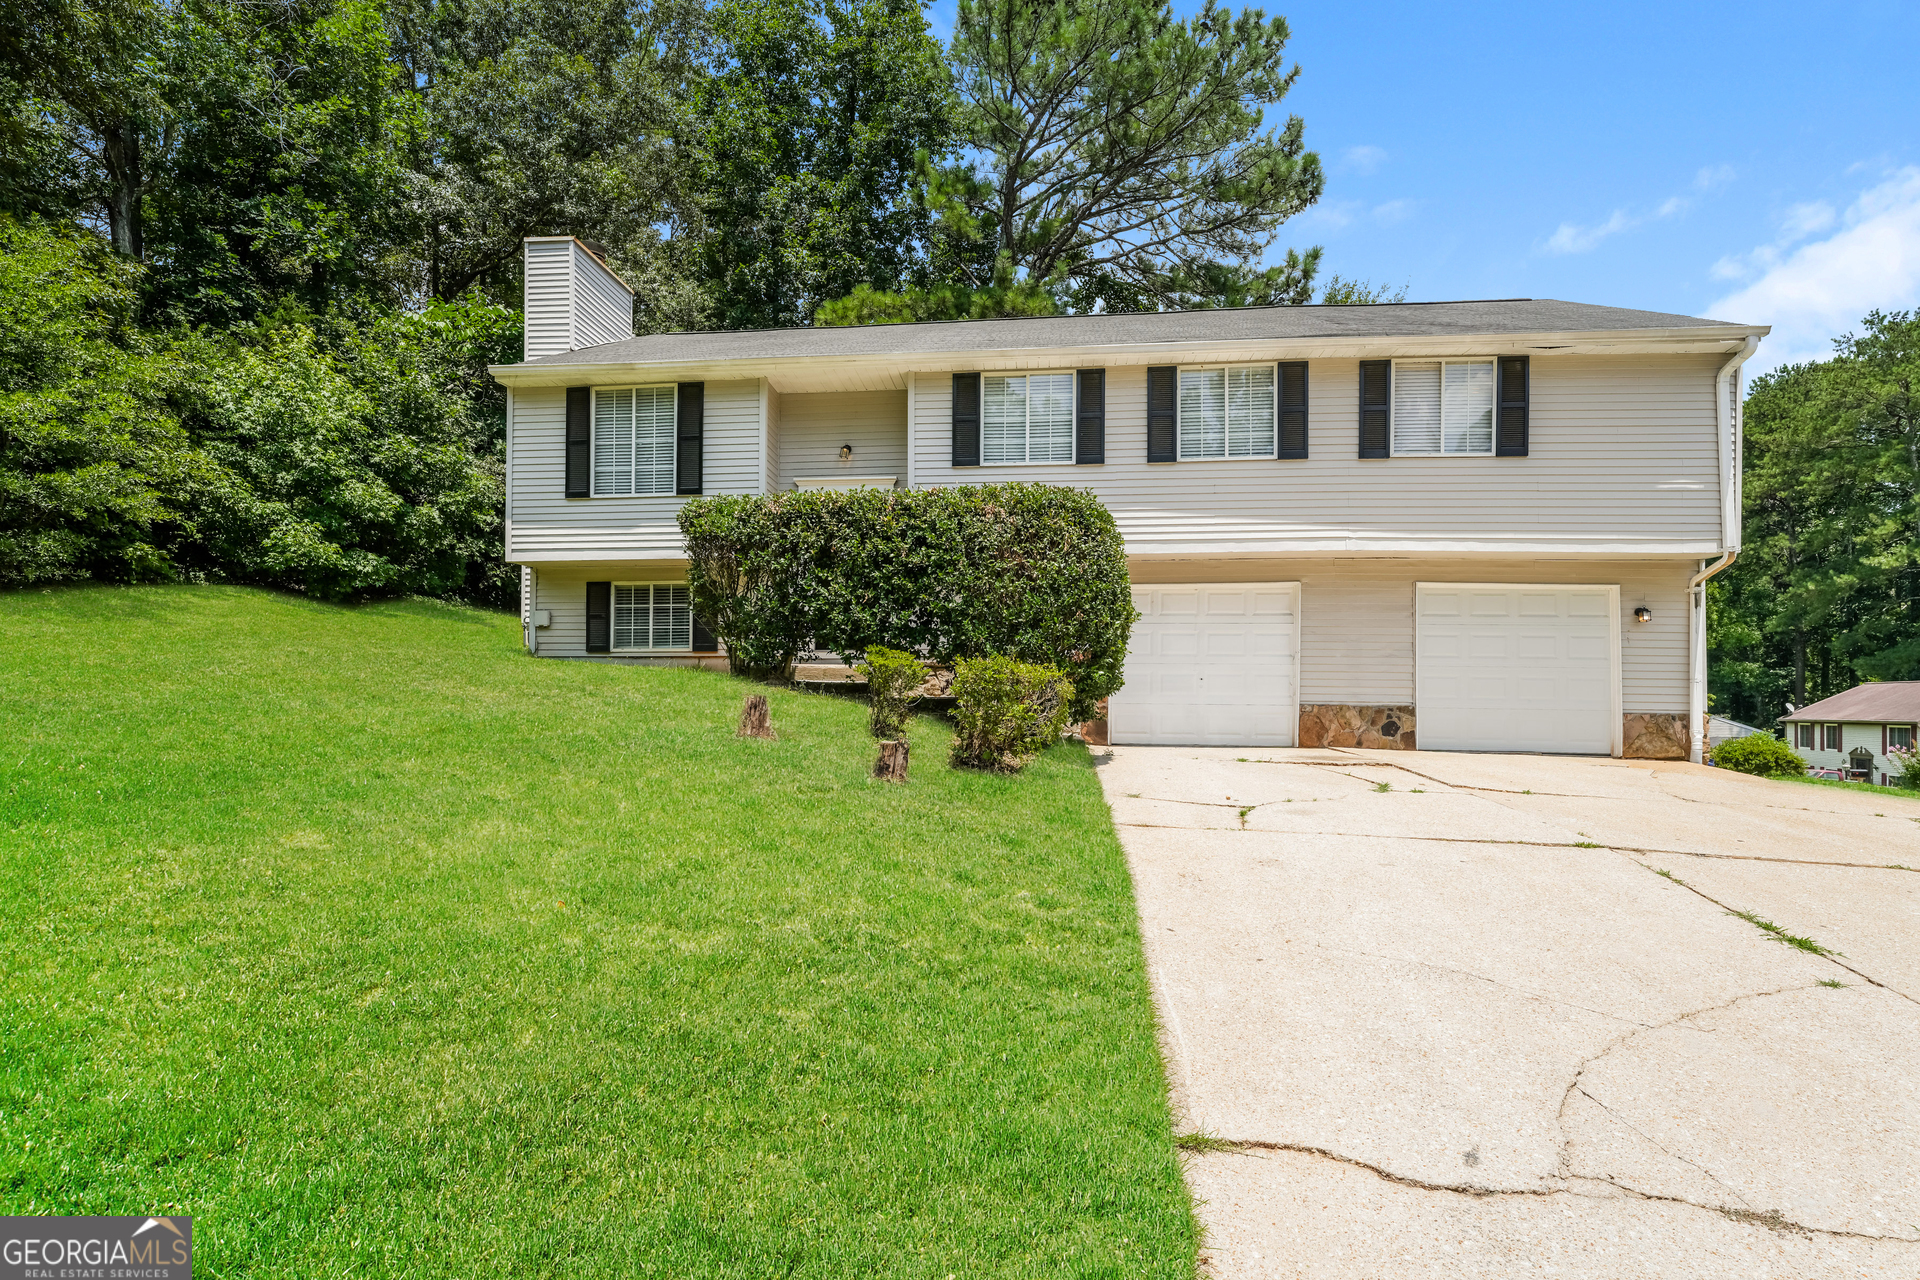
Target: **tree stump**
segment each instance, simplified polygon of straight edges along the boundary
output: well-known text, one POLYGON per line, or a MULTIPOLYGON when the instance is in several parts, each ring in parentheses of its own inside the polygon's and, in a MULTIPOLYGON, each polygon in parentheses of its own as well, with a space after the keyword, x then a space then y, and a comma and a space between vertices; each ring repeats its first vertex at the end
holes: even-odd
POLYGON ((771 739, 775 736, 771 723, 768 700, 765 695, 748 695, 745 700, 738 732, 738 736, 771 739))
POLYGON ((905 740, 884 740, 879 743, 880 751, 874 770, 874 777, 891 782, 905 782, 908 776, 909 758, 909 743, 905 740))

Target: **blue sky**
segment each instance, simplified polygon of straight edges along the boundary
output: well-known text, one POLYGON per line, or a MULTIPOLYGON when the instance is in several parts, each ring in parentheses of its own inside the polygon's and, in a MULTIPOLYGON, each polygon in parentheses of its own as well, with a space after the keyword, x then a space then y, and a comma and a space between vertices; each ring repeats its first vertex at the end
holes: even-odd
MULTIPOLYGON (((1300 114, 1329 175, 1321 205, 1286 226, 1277 247, 1324 245, 1323 271, 1407 286, 1409 299, 1552 297, 1775 325, 1750 372, 1792 359, 1819 358, 1869 310, 1920 307, 1920 72, 1920 3, 1698 5, 1669 3, 1443 5, 1292 3, 1268 8, 1286 15, 1302 79, 1278 112, 1300 114)), ((937 33, 950 33, 953 5, 947 0, 929 11, 937 33)))

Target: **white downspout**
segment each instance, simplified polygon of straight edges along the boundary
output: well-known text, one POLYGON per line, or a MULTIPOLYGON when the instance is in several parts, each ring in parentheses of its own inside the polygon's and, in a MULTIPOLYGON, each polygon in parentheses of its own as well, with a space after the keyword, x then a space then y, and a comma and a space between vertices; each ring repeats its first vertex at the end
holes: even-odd
POLYGON ((1689 760, 1701 764, 1706 755, 1708 702, 1707 667, 1706 582, 1732 564, 1740 552, 1742 528, 1741 464, 1743 449, 1740 408, 1735 397, 1734 378, 1739 368, 1757 350, 1758 338, 1750 336, 1719 370, 1713 383, 1717 436, 1719 440, 1723 553, 1716 561, 1705 565, 1689 580, 1689 760))

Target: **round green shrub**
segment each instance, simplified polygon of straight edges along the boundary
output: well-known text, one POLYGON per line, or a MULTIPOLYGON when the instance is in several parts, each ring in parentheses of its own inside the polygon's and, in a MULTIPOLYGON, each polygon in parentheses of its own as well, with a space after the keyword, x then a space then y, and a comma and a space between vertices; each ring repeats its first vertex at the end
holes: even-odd
POLYGON ((1717 766, 1763 777, 1784 777, 1803 775, 1807 768, 1806 761, 1784 742, 1768 734, 1753 734, 1728 740, 1714 749, 1712 759, 1717 766))
POLYGON ((957 730, 951 750, 952 764, 1001 772, 1017 772, 1038 753, 1058 741, 1067 722, 1073 690, 1071 684, 1056 667, 1021 662, 1009 657, 997 656, 980 659, 958 659, 951 690, 956 700, 955 719, 957 730))
POLYGON ((995 654, 1056 667, 1072 682, 1072 720, 1092 720, 1097 703, 1120 687, 1130 628, 1135 618, 1122 540, 1111 516, 1090 492, 1053 485, 1006 483, 924 490, 795 491, 769 495, 702 498, 685 503, 677 517, 686 542, 693 606, 725 644, 734 673, 762 678, 785 678, 795 662, 827 650, 851 660, 877 647, 899 650, 941 665, 995 654))

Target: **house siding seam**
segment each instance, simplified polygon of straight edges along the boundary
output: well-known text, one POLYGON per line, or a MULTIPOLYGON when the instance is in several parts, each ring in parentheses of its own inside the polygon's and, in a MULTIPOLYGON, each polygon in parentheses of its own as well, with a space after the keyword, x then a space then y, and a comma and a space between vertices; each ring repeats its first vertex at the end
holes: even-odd
POLYGON ((924 487, 1018 479, 1072 484, 1092 489, 1112 511, 1132 554, 1264 545, 1283 555, 1287 543, 1308 540, 1459 542, 1495 546, 1547 542, 1576 546, 1718 547, 1721 534, 1714 378, 1720 359, 1714 356, 1535 356, 1532 361, 1530 457, 1413 458, 1366 462, 1357 458, 1358 360, 1314 360, 1308 384, 1313 453, 1308 460, 1238 460, 1151 465, 1146 462, 1145 366, 1116 366, 1107 371, 1107 462, 1095 475, 1066 465, 953 468, 946 454, 950 388, 944 379, 919 376, 913 403, 914 484, 924 487))
MULTIPOLYGON (((564 484, 565 388, 518 389, 510 462, 513 475, 506 502, 510 526, 507 559, 530 556, 549 561, 676 557, 683 551, 675 516, 688 498, 679 496, 566 499, 564 484)), ((760 416, 760 380, 707 383, 705 397, 704 494, 757 494, 763 486, 760 416)))

